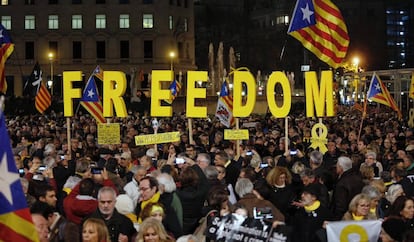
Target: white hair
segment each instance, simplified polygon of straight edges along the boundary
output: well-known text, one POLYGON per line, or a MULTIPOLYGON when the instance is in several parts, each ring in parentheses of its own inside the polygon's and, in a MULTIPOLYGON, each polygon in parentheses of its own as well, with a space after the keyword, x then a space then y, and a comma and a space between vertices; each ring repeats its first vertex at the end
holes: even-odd
POLYGON ((352 167, 352 161, 349 157, 343 156, 342 156, 338 158, 337 165, 338 165, 342 168, 344 172, 350 170, 352 167))
POLYGON ((165 189, 160 189, 158 190, 163 190, 166 192, 170 193, 176 191, 176 185, 174 180, 171 175, 170 175, 166 173, 162 173, 158 175, 157 176, 156 178, 159 184, 159 186, 163 186, 164 188, 165 189))

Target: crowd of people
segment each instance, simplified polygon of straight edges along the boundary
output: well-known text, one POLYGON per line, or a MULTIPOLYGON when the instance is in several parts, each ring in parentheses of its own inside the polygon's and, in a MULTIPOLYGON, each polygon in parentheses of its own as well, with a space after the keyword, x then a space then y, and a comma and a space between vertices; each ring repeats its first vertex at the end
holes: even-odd
MULTIPOLYGON (((350 220, 382 220, 381 241, 413 241, 414 235, 414 159, 414 134, 411 128, 406 127, 407 121, 397 119, 392 112, 372 113, 362 120, 360 112, 344 107, 337 110, 337 116, 322 119, 328 129, 327 140, 327 152, 323 153, 311 147, 311 128, 317 121, 299 114, 290 116, 288 129, 285 129, 285 120, 273 118, 269 115, 255 115, 240 119, 240 126, 249 130, 249 140, 239 142, 224 139, 224 126, 216 118, 194 119, 190 128, 184 113, 168 118, 158 119, 157 133, 180 131, 180 141, 172 143, 137 146, 134 141, 134 136, 154 133, 151 117, 131 114, 128 118, 111 118, 111 123, 121 123, 121 144, 103 145, 97 143, 97 123, 88 115, 80 115, 71 119, 71 137, 68 141, 66 117, 56 113, 48 116, 24 115, 6 117, 15 160, 20 173, 25 194, 40 241, 113 241, 200 241, 199 230, 204 217, 223 217, 236 213, 242 216, 255 218, 258 209, 267 216, 259 218, 269 221, 275 226, 285 226, 291 229, 291 241, 326 241, 326 227, 331 221, 350 220), (189 137, 189 127, 193 136, 189 137)), ((214 240, 201 231, 202 239, 214 240)))

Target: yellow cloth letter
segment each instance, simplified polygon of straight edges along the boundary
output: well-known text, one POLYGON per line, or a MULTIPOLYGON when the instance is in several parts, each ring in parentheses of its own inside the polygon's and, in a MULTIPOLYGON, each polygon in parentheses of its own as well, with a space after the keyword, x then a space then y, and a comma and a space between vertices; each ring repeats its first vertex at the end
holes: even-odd
POLYGON ((329 117, 334 116, 333 83, 333 76, 332 71, 322 71, 320 85, 320 90, 319 87, 316 72, 305 72, 305 78, 306 100, 306 113, 307 117, 314 117, 314 106, 315 108, 317 117, 323 117, 325 109, 325 102, 326 104, 326 116, 329 117), (315 102, 315 105, 312 104, 315 102))
POLYGON ((197 82, 207 82, 207 79, 208 75, 206 71, 188 71, 187 76, 187 93, 186 112, 186 116, 189 118, 203 118, 207 117, 207 107, 205 106, 203 107, 195 106, 195 99, 197 98, 201 98, 205 99, 206 97, 206 89, 204 88, 197 88, 195 87, 197 82))
POLYGON ((256 86, 255 79, 251 73, 246 71, 234 71, 234 75, 233 106, 233 117, 248 117, 253 111, 256 100, 256 86), (247 93, 246 102, 244 106, 242 104, 242 82, 246 83, 247 89, 247 93))
POLYGON ((282 118, 288 116, 291 108, 291 101, 292 103, 291 92, 290 83, 287 77, 283 72, 277 71, 272 73, 269 78, 266 89, 267 100, 269 108, 273 116, 277 118, 282 118), (277 106, 275 95, 275 87, 278 82, 281 86, 283 91, 283 105, 280 107, 277 106))
POLYGON ((113 117, 113 110, 112 105, 113 103, 117 116, 118 117, 127 117, 126 105, 122 97, 126 90, 126 80, 125 73, 118 71, 104 71, 103 90, 103 113, 104 117, 113 117))
POLYGON ((171 91, 168 89, 162 89, 162 82, 166 82, 170 83, 172 78, 173 74, 170 70, 166 71, 167 70, 152 70, 151 91, 151 108, 150 115, 153 117, 172 117, 172 106, 161 106, 161 100, 169 100, 171 91))
POLYGON ((71 117, 74 115, 73 110, 73 104, 72 100, 75 99, 81 98, 82 92, 80 88, 73 88, 72 82, 75 82, 82 81, 82 72, 80 71, 64 71, 63 74, 63 89, 64 111, 64 116, 67 117, 71 117))

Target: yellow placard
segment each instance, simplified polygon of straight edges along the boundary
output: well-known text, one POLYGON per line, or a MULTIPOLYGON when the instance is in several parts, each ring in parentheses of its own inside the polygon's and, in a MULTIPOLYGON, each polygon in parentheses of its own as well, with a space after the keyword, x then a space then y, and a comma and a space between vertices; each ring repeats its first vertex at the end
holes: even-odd
POLYGON ((98 144, 120 144, 121 140, 120 131, 120 124, 118 123, 106 123, 104 124, 100 123, 99 122, 97 132, 98 130, 98 144))
POLYGON ((224 132, 224 139, 227 140, 248 140, 249 138, 249 131, 246 129, 241 129, 235 130, 229 129, 225 129, 224 132))
POLYGON ((165 133, 153 134, 147 135, 143 135, 135 136, 135 141, 136 145, 141 145, 158 144, 163 143, 176 142, 180 140, 180 133, 178 132, 169 132, 165 133))

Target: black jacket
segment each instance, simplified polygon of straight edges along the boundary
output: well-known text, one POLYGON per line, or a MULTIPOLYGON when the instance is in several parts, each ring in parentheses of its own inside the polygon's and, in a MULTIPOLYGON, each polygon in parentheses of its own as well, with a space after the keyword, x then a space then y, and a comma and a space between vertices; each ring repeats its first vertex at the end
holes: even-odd
MULTIPOLYGON (((119 234, 121 233, 127 236, 128 236, 129 241, 131 241, 132 237, 136 232, 136 231, 131 220, 127 217, 125 215, 121 214, 115 209, 111 218, 107 220, 103 217, 98 208, 89 218, 95 218, 102 219, 105 223, 108 229, 110 237, 112 242, 117 242, 119 234)), ((82 223, 83 224, 84 220, 82 223)))

